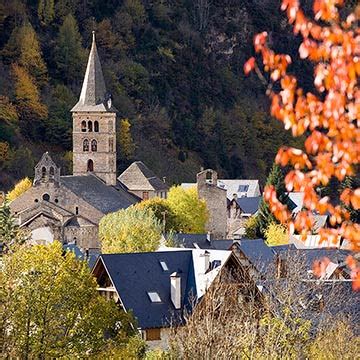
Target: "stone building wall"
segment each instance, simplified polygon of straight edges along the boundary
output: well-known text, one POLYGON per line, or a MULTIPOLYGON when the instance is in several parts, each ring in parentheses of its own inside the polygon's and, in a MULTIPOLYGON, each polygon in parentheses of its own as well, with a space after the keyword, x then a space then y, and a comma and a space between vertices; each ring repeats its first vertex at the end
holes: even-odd
POLYGON ((116 185, 116 113, 75 113, 73 115, 73 175, 86 175, 88 171, 88 161, 93 160, 93 172, 102 179, 109 185, 116 185), (85 139, 89 141, 89 151, 84 151, 83 144, 85 139), (97 147, 96 151, 92 151, 91 143, 93 139, 97 142, 97 147), (95 131, 95 121, 98 125, 98 131, 95 131), (84 121, 86 131, 82 131, 84 121), (91 124, 91 131, 89 131, 89 121, 91 124))
POLYGON ((206 227, 206 231, 211 232, 215 238, 226 238, 227 222, 227 201, 226 190, 218 187, 217 184, 217 173, 210 169, 197 173, 197 185, 198 195, 200 199, 205 199, 209 213, 209 219, 206 227))

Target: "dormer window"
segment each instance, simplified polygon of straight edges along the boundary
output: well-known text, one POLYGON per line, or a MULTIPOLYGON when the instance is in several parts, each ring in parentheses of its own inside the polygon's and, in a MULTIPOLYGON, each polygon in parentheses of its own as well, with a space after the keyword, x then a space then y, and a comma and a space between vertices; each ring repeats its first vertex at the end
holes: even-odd
POLYGON ((160 303, 162 302, 160 297, 158 293, 156 292, 149 292, 147 293, 152 303, 160 303))

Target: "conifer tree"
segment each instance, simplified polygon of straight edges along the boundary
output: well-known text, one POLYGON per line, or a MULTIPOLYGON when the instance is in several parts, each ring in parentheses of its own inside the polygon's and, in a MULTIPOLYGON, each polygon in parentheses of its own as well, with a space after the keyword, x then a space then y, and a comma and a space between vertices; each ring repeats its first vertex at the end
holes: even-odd
POLYGON ((47 70, 46 65, 42 57, 42 53, 39 41, 36 33, 32 26, 29 22, 27 22, 20 27, 15 28, 12 33, 9 40, 4 48, 3 53, 8 60, 21 66, 36 80, 37 85, 43 86, 47 81, 47 70))
POLYGON ((51 23, 54 18, 55 14, 54 5, 54 0, 39 0, 38 7, 38 16, 40 21, 42 25, 47 25, 51 23))
POLYGON ((15 222, 15 220, 11 212, 8 202, 5 200, 0 207, 0 243, 7 248, 8 248, 16 244, 23 243, 25 239, 24 233, 21 232, 15 222))
MULTIPOLYGON (((287 203, 288 199, 288 194, 287 196, 284 180, 284 176, 280 167, 280 166, 274 163, 266 181, 266 185, 272 185, 275 187, 277 195, 279 199, 282 203, 287 203)), ((259 235, 264 236, 267 229, 271 223, 279 223, 271 212, 268 204, 262 199, 259 206, 259 212, 257 218, 258 227, 258 231, 259 235)))
POLYGON ((70 83, 77 80, 80 81, 82 77, 86 59, 85 51, 82 46, 82 40, 76 20, 72 14, 68 14, 64 19, 64 21, 60 28, 56 43, 54 59, 59 73, 59 77, 65 80, 66 83, 70 83))

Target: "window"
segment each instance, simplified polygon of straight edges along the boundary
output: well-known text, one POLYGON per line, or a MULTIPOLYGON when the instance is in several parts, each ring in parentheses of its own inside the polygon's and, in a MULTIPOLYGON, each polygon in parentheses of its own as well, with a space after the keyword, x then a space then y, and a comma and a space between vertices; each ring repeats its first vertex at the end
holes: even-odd
POLYGON ((79 213, 79 209, 77 205, 75 208, 75 214, 78 215, 79 213))
POLYGON ((54 168, 52 165, 49 170, 49 172, 50 178, 54 178, 55 170, 54 172, 54 168))
POLYGON ((81 124, 81 130, 82 132, 86 132, 86 121, 82 121, 81 124))
POLYGON ((158 293, 156 292, 149 292, 147 293, 151 301, 151 302, 156 303, 160 303, 161 301, 161 299, 158 293))
POLYGON ((92 132, 92 122, 90 121, 88 121, 88 132, 92 132))
POLYGON ((89 172, 93 172, 94 170, 94 164, 92 160, 90 159, 89 158, 87 165, 87 171, 89 172))
POLYGON ((146 340, 148 341, 161 340, 161 329, 159 328, 153 328, 151 329, 146 329, 146 340))
POLYGON ((86 138, 83 142, 83 150, 84 152, 88 152, 89 150, 89 140, 87 139, 86 138))
POLYGON ((43 180, 44 178, 45 180, 46 174, 46 168, 44 167, 43 166, 41 170, 42 176, 41 174, 43 180))
POLYGON ((94 138, 91 142, 91 151, 96 152, 97 150, 97 142, 94 138))
POLYGON ((165 261, 160 261, 160 264, 163 270, 164 271, 168 271, 169 269, 165 261))
POLYGON ((50 199, 50 195, 46 193, 44 195, 43 193, 42 199, 45 201, 49 201, 50 199))
POLYGON ((94 123, 94 130, 95 132, 99 132, 99 123, 100 122, 96 121, 94 123))
POLYGON ((238 192, 247 192, 249 188, 249 185, 239 185, 238 190, 238 192))
POLYGON ((144 191, 143 194, 142 198, 144 199, 142 200, 148 200, 149 198, 149 192, 148 191, 144 191))

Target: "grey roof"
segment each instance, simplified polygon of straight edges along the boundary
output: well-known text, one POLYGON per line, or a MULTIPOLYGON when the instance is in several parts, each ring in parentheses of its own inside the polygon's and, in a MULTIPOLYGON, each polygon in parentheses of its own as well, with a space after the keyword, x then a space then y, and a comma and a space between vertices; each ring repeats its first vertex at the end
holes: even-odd
POLYGON ((78 196, 100 211, 105 214, 116 211, 120 209, 124 209, 138 202, 138 198, 129 193, 121 187, 115 187, 106 185, 104 182, 92 174, 82 176, 61 176, 61 183, 78 196))
POLYGON ((196 294, 195 279, 193 270, 192 251, 174 251, 143 253, 115 254, 104 254, 100 255, 99 260, 95 266, 96 269, 100 261, 102 261, 126 310, 132 310, 134 315, 137 319, 139 327, 146 328, 164 327, 169 326, 170 321, 182 321, 182 310, 187 306, 192 295, 196 294), (176 310, 171 300, 170 275, 175 272, 181 277, 181 309, 176 310), (160 296, 161 302, 157 303, 151 302, 148 292, 155 292, 160 296), (159 261, 162 261, 166 263, 168 270, 164 271, 159 261))
POLYGON ((271 268, 272 268, 274 263, 275 253, 271 248, 267 246, 263 239, 242 239, 239 242, 239 249, 258 271, 265 273, 271 268))
POLYGON ((131 164, 117 179, 127 188, 132 191, 139 190, 162 191, 168 191, 168 185, 158 178, 144 163, 140 161, 136 161, 131 164))
MULTIPOLYGON (((171 235, 175 242, 177 246, 184 248, 198 248, 202 249, 225 250, 229 250, 234 243, 232 240, 220 239, 213 239, 209 242, 207 239, 207 234, 195 234, 177 233, 171 234, 171 235)), ((167 239, 169 235, 165 234, 165 238, 167 239)))
POLYGON ((258 196, 259 197, 243 197, 236 199, 236 201, 238 205, 243 212, 247 214, 254 214, 258 211, 260 202, 262 197, 258 196))
POLYGON ((71 112, 86 112, 90 111, 103 112, 107 111, 112 112, 116 112, 116 109, 112 106, 110 98, 110 107, 108 103, 109 97, 106 91, 105 83, 101 65, 97 50, 94 31, 93 33, 93 39, 86 70, 79 100, 77 104, 72 108, 71 112))

